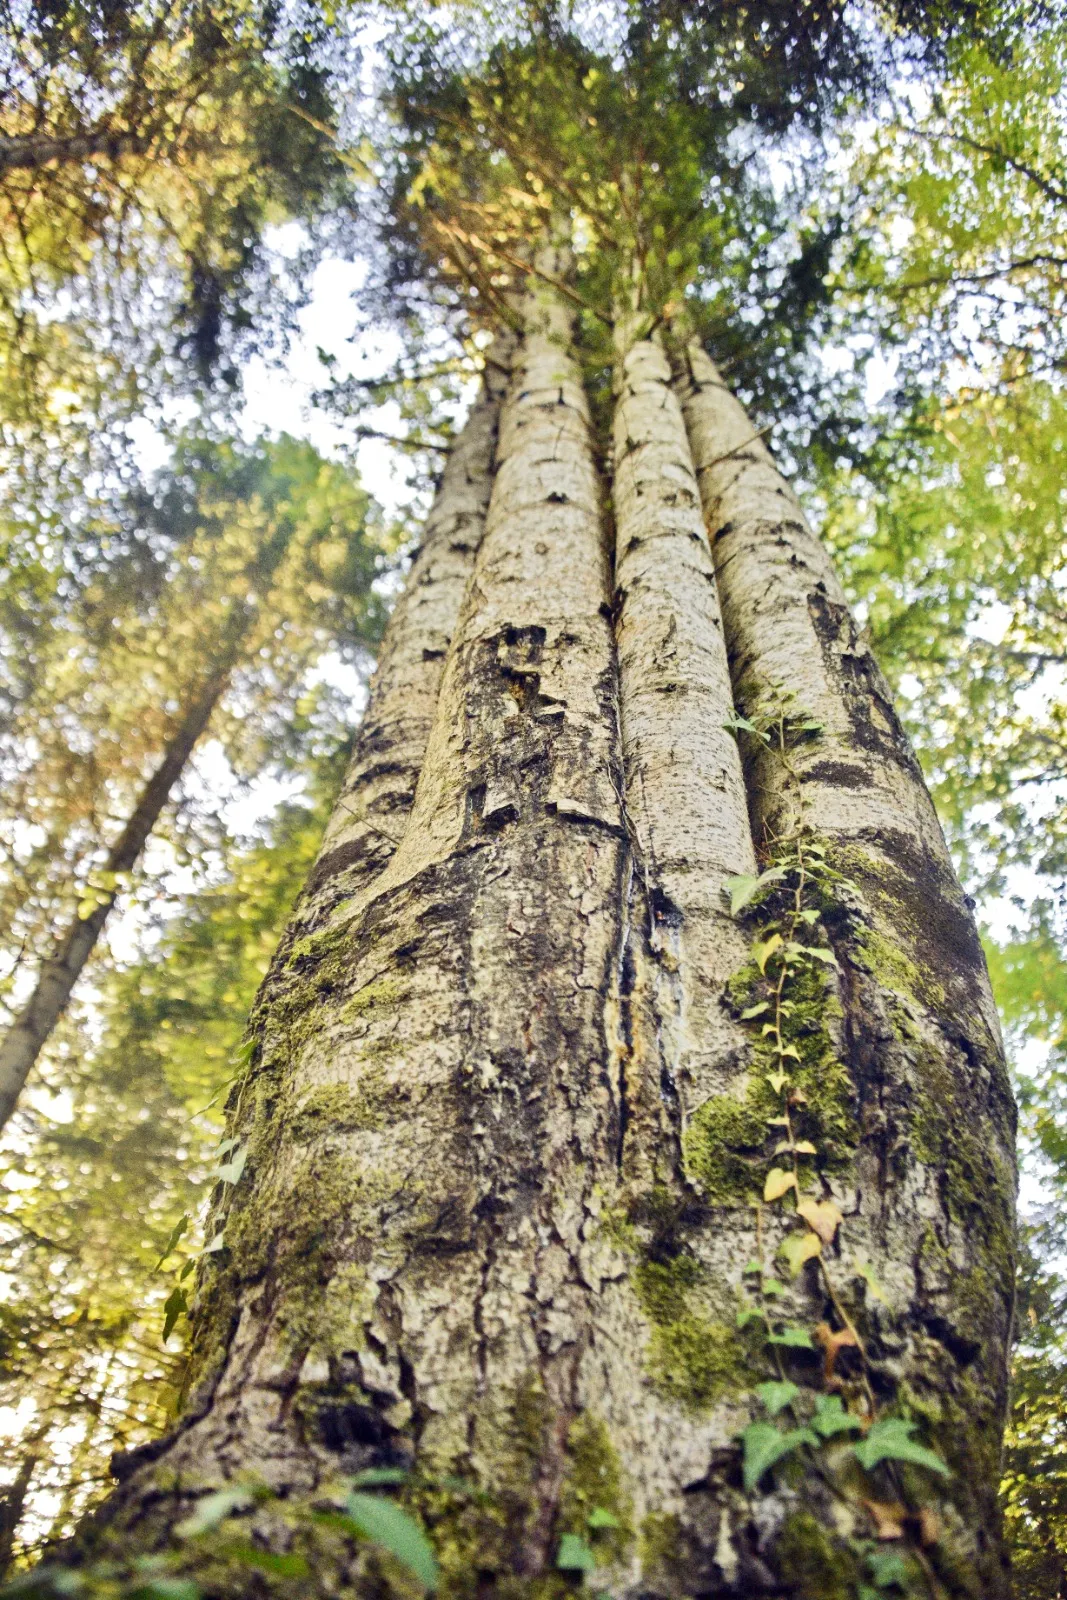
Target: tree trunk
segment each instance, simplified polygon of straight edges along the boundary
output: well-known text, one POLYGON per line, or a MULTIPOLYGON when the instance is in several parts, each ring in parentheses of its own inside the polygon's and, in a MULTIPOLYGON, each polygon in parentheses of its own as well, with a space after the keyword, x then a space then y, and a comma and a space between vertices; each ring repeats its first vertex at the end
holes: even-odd
MULTIPOLYGON (((818 544, 752 429, 697 350, 675 388, 663 348, 620 330, 614 446, 615 563, 566 304, 544 283, 560 266, 546 255, 524 305, 525 332, 501 416, 485 528, 452 632, 460 575, 435 540, 397 613, 341 810, 255 1015, 252 1062, 231 1106, 246 1173, 216 1201, 223 1242, 202 1269, 188 1405, 175 1434, 130 1461, 96 1531, 105 1550, 161 1544, 204 1492, 254 1475, 265 1495, 232 1518, 257 1547, 303 1554, 321 1595, 388 1593, 389 1556, 309 1520, 340 1472, 393 1469, 436 1546, 448 1595, 564 1594, 595 1558, 595 1589, 614 1596, 851 1596, 891 1582, 890 1555, 915 1594, 1005 1596, 994 1500, 1011 1306, 1012 1113, 981 953, 917 768, 818 544)), ((188 1538, 174 1559, 216 1594, 260 1593, 244 1568, 188 1538)), ((447 472, 434 526, 449 528, 447 472)), ((482 502, 471 479, 471 539, 482 502)))
POLYGON ((56 954, 43 962, 31 996, 0 1041, 0 1128, 10 1119, 29 1074, 47 1040, 65 1010, 74 987, 93 952, 118 893, 113 877, 132 870, 229 680, 232 660, 225 669, 213 675, 179 724, 158 767, 146 783, 129 818, 100 872, 104 883, 112 886, 98 890, 96 904, 85 917, 76 917, 58 943, 56 954))
POLYGON ((399 845, 411 806, 437 704, 444 661, 484 529, 501 404, 509 375, 516 337, 509 328, 498 334, 487 352, 482 391, 449 454, 405 588, 395 606, 382 645, 355 751, 313 868, 288 932, 289 942, 319 922, 380 872, 399 845))

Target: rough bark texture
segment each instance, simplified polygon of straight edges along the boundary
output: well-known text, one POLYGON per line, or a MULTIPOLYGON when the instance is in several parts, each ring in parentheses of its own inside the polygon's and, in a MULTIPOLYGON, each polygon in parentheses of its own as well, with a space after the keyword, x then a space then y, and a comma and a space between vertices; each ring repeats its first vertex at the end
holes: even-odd
POLYGON ((973 1563, 972 1593, 1005 1593, 995 1497, 1013 1315, 1014 1110, 994 1003, 974 921, 955 876, 937 817, 882 675, 852 615, 828 558, 766 448, 701 347, 690 345, 683 382, 684 405, 718 577, 738 708, 751 715, 785 689, 795 695, 794 709, 818 719, 822 733, 791 751, 792 778, 774 752, 753 740, 748 774, 755 835, 770 858, 777 840, 799 826, 819 832, 844 880, 829 925, 840 964, 838 1050, 849 1069, 848 1110, 857 1134, 854 1158, 839 1187, 850 1248, 873 1265, 886 1297, 866 1306, 868 1344, 878 1381, 931 1423, 954 1473, 947 1510, 963 1559, 973 1563))
POLYGON ((290 931, 290 940, 305 925, 312 926, 375 877, 392 856, 404 832, 435 713, 444 662, 485 525, 500 410, 516 342, 512 330, 504 330, 487 350, 482 390, 451 450, 404 589, 394 608, 384 638, 353 757, 290 931))
MULTIPOLYGON (((576 1585, 555 1563, 566 1533, 597 1544, 596 1589, 619 1597, 780 1595, 837 1600, 870 1585, 871 1496, 898 1497, 908 1573, 935 1595, 1003 1595, 992 1503, 1010 1305, 1011 1111, 980 952, 918 771, 820 550, 764 449, 699 352, 678 391, 657 342, 620 343, 614 450, 615 572, 586 407, 565 306, 542 286, 526 298, 526 330, 502 412, 486 523, 454 629, 444 621, 460 575, 439 549, 394 627, 341 813, 255 1017, 255 1054, 232 1111, 249 1164, 217 1212, 226 1233, 202 1276, 190 1400, 178 1432, 122 1469, 129 1479, 106 1511, 101 1537, 161 1538, 203 1491, 252 1472, 292 1508, 345 1470, 414 1467, 408 1502, 424 1516, 451 1595, 558 1595, 576 1585), (957 1471, 943 1483, 918 1464, 865 1480, 845 1439, 798 1453, 745 1488, 737 1437, 763 1410, 755 1385, 774 1377, 796 1381, 798 1418, 837 1396, 867 1423, 884 1412, 921 1421, 957 1471), (791 1090, 783 1120, 767 1052, 769 946, 748 947, 771 911, 819 944, 787 991, 791 1090), (799 1234, 800 1216, 761 1199, 784 1119, 809 1200, 835 1201, 845 1219, 794 1276, 774 1253, 799 1234), (783 683, 796 690, 789 739, 753 745, 745 779, 734 738, 729 669, 756 726, 783 683), (745 792, 763 863, 789 848, 794 861, 734 919, 726 895, 757 872, 745 792), (823 1327, 836 1355, 769 1343, 765 1332, 781 1323, 823 1327), (414 800, 396 850, 375 831, 401 821, 418 770, 414 800), (477 1482, 481 1499, 439 1485, 442 1472, 477 1482), (752 1323, 753 1284, 774 1318, 752 1323)), ((322 1594, 388 1592, 379 1557, 335 1547, 322 1594)), ((276 1550, 292 1540, 277 1500, 235 1519, 276 1550)), ((210 1594, 260 1592, 246 1572, 212 1578, 210 1594)))

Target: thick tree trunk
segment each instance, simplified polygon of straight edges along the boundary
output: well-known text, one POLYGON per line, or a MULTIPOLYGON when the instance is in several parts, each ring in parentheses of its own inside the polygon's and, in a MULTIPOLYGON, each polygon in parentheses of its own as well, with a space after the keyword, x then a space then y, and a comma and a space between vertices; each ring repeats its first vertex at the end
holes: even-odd
MULTIPOLYGON (((13 1113, 30 1072, 67 1005, 76 984, 90 958, 117 897, 117 886, 99 889, 96 904, 86 916, 76 918, 61 937, 55 955, 43 962, 32 994, 0 1041, 0 1129, 5 1125, 13 1113)), ((115 876, 129 872, 136 864, 147 841, 228 683, 230 666, 212 676, 177 727, 159 765, 147 782, 101 871, 103 883, 113 885, 115 876)))
MULTIPOLYGON (((387 1560, 307 1520, 342 1471, 404 1469, 453 1595, 564 1593, 595 1546, 597 1590, 617 1596, 780 1595, 836 1600, 881 1583, 888 1551, 918 1594, 1004 1596, 993 1499, 1011 1302, 1012 1115, 980 951, 917 768, 817 543, 766 452, 699 352, 677 387, 659 343, 620 336, 614 445, 615 566, 568 314, 543 281, 525 299, 526 330, 502 413, 482 541, 491 395, 470 436, 468 551, 431 541, 392 631, 340 813, 254 1018, 254 1055, 232 1109, 248 1166, 217 1207, 223 1239, 201 1276, 188 1407, 175 1434, 122 1467, 127 1480, 98 1525, 106 1549, 161 1542, 204 1492, 254 1475, 271 1496, 233 1518, 262 1548, 304 1550, 322 1595, 386 1593, 387 1560)), ((178 1559, 216 1594, 257 1593, 247 1567, 226 1569, 189 1540, 178 1559)), ((447 473, 434 526, 449 529, 454 481, 447 473)))

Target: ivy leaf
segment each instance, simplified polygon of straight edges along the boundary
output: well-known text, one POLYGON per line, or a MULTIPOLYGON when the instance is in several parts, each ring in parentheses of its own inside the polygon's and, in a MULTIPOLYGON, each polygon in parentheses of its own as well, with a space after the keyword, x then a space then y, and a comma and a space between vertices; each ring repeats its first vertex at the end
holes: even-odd
POLYGON ((785 1237, 779 1249, 779 1254, 787 1261, 792 1277, 797 1277, 807 1261, 821 1254, 822 1246, 820 1239, 813 1233, 809 1231, 803 1233, 795 1232, 785 1237))
POLYGON ((804 1444, 818 1445, 818 1438, 806 1427, 783 1432, 768 1422, 756 1422, 749 1425, 741 1435, 743 1450, 743 1478, 745 1490, 750 1491, 756 1487, 763 1475, 777 1462, 804 1444))
POLYGON ((800 1392, 799 1386, 792 1382, 775 1380, 758 1384, 755 1391, 772 1417, 776 1415, 793 1401, 800 1392))
POLYGON ((164 1324, 162 1338, 163 1344, 167 1342, 178 1320, 188 1312, 188 1302, 186 1292, 182 1287, 176 1285, 164 1303, 164 1324))
POLYGON ((754 942, 751 948, 751 953, 758 966, 761 973, 765 973, 767 962, 772 954, 782 946, 782 939, 780 934, 774 932, 767 940, 754 942))
POLYGON ((775 1167, 768 1172, 765 1182, 763 1199, 765 1203, 771 1203, 783 1197, 789 1189, 796 1187, 796 1179, 793 1173, 789 1172, 785 1169, 775 1167))
POLYGON ((434 1552, 423 1530, 408 1512, 389 1499, 369 1494, 354 1492, 347 1497, 346 1516, 358 1533, 396 1557, 426 1590, 435 1590, 439 1581, 439 1570, 434 1552))
POLYGON ((595 1570, 597 1564, 595 1555, 591 1548, 580 1536, 567 1533, 561 1537, 556 1559, 556 1568, 562 1571, 591 1572, 595 1570))
POLYGON ((153 1271, 158 1272, 165 1261, 173 1251, 179 1241, 186 1231, 191 1221, 190 1215, 186 1213, 180 1219, 170 1234, 166 1246, 158 1260, 153 1271))
POLYGON ((888 1301, 885 1293, 870 1264, 857 1258, 854 1264, 854 1269, 857 1275, 863 1278, 872 1296, 883 1304, 888 1306, 888 1301))
POLYGON ((881 1502, 864 1498, 863 1503, 869 1512, 875 1524, 877 1539, 884 1541, 891 1541, 905 1538, 905 1525, 909 1513, 907 1507, 899 1502, 881 1502))
POLYGON ((845 1411, 840 1395, 824 1395, 819 1398, 811 1425, 823 1438, 830 1438, 840 1433, 850 1431, 862 1431, 863 1424, 859 1418, 845 1411))
POLYGON ((833 1242, 838 1228, 844 1221, 843 1214, 833 1201, 817 1201, 806 1199, 799 1202, 797 1206, 797 1212, 825 1245, 833 1242))
POLYGON ((618 1529, 621 1525, 618 1519, 602 1507, 594 1507, 587 1517, 587 1525, 592 1529, 618 1529))
POLYGON ((239 1180, 244 1171, 247 1159, 247 1147, 241 1147, 229 1162, 219 1167, 213 1175, 215 1179, 225 1183, 236 1184, 239 1180))
POLYGON ((918 1464, 947 1477, 951 1475, 949 1467, 935 1452, 912 1440, 910 1436, 919 1424, 899 1418, 888 1418, 872 1425, 865 1439, 854 1446, 854 1452, 861 1465, 868 1471, 885 1459, 898 1460, 918 1464))
POLYGON ((806 946, 806 954, 810 957, 836 969, 840 970, 839 964, 833 951, 827 948, 814 946, 806 946))
POLYGON ((811 1141, 803 1140, 795 1142, 784 1140, 777 1144, 774 1153, 775 1155, 788 1152, 805 1155, 814 1155, 818 1153, 816 1147, 811 1141))
POLYGON ((754 1018, 766 1012, 769 1008, 769 1001, 762 1001, 755 1005, 745 1009, 740 1014, 740 1020, 746 1021, 754 1018))
POLYGON ((739 1329, 744 1327, 754 1320, 761 1319, 763 1315, 762 1311, 756 1308, 750 1307, 746 1307, 738 1311, 736 1315, 736 1325, 739 1329))
POLYGON ((784 868, 774 867, 758 875, 742 874, 725 879, 725 886, 731 897, 730 913, 735 916, 750 903, 758 892, 768 885, 785 877, 786 873, 784 868))
POLYGON ((407 1483, 411 1476, 407 1470, 399 1468, 370 1468, 355 1474, 351 1480, 353 1487, 370 1487, 397 1486, 407 1483))
POLYGON ((735 732, 745 732, 767 743, 768 737, 767 733, 750 720, 736 712, 732 712, 722 725, 727 731, 735 732))
POLYGON ((772 1073, 767 1074, 767 1081, 776 1093, 780 1093, 783 1087, 788 1080, 788 1075, 783 1071, 777 1071, 772 1073))
POLYGON ((184 1539, 202 1536, 215 1530, 224 1520, 235 1512, 247 1509, 254 1501, 255 1496, 249 1488, 227 1487, 208 1494, 198 1501, 192 1513, 175 1527, 176 1536, 184 1539))
POLYGON ((793 1326, 788 1326, 778 1333, 769 1335, 768 1340, 770 1344, 789 1348, 809 1350, 814 1349, 810 1334, 806 1329, 793 1326))

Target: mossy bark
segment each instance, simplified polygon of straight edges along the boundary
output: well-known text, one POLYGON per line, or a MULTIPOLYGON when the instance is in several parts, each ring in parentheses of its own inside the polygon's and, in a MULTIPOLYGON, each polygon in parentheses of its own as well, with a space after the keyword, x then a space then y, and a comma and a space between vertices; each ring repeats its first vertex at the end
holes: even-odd
MULTIPOLYGON (((603 493, 567 308, 541 280, 524 298, 524 331, 499 423, 484 529, 465 579, 437 554, 413 584, 430 632, 399 618, 372 699, 368 727, 321 862, 255 1011, 253 1060, 231 1108, 248 1167, 217 1207, 224 1246, 209 1257, 198 1290, 193 1371, 184 1418, 170 1438, 132 1462, 94 1537, 106 1548, 161 1542, 204 1490, 253 1477, 276 1497, 233 1518, 266 1548, 286 1549, 281 1508, 313 1503, 339 1474, 377 1466, 411 1470, 407 1495, 439 1552, 448 1595, 559 1595, 575 1584, 555 1563, 565 1533, 596 1546, 596 1590, 616 1596, 852 1595, 867 1578, 864 1549, 876 1544, 870 1500, 903 1495, 908 1569, 949 1595, 1004 1594, 993 1499, 1011 1309, 1011 1107, 979 948, 917 768, 821 551, 763 447, 698 351, 675 389, 661 345, 620 328, 612 506, 603 493), (775 1254, 797 1218, 762 1204, 777 1095, 765 1032, 745 1018, 768 979, 748 942, 774 901, 757 898, 749 921, 729 916, 728 889, 801 835, 819 852, 812 911, 834 947, 792 982, 789 1041, 803 1127, 811 1132, 810 1194, 836 1201, 845 1219, 816 1261, 792 1276, 775 1254), (754 1389, 766 1378, 795 1380, 801 1408, 858 1387, 856 1372, 798 1344, 778 1353, 748 1314, 753 1255, 780 1322, 862 1334, 869 1403, 926 1425, 954 1476, 864 1477, 845 1439, 743 1485, 739 1434, 763 1413, 754 1389), (785 751, 752 740, 744 770, 726 723, 785 685, 822 728, 785 751), (478 1499, 441 1486, 448 1473, 478 1485, 478 1499)), ((372 1551, 338 1546, 317 1593, 379 1595, 392 1581, 372 1551)), ((246 1571, 214 1566, 210 1593, 259 1593, 246 1571)))
POLYGON ((749 740, 748 780, 754 833, 766 858, 791 831, 818 833, 841 880, 824 917, 838 961, 836 1042, 850 1078, 849 1113, 858 1133, 854 1157, 828 1185, 846 1215, 841 1247, 871 1266, 882 1292, 857 1304, 876 1383, 915 1417, 924 1417, 955 1473, 939 1501, 950 1535, 943 1543, 948 1591, 996 1596, 1006 1592, 996 1494, 1013 1316, 1014 1250, 1014 1110, 983 952, 929 796, 888 689, 822 547, 763 443, 703 349, 687 347, 680 384, 714 556, 739 712, 757 717, 761 703, 792 690, 797 708, 821 725, 815 738, 798 734, 786 762, 772 744, 749 740))

